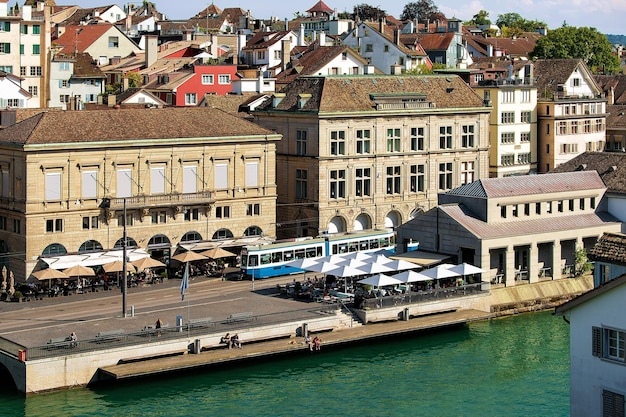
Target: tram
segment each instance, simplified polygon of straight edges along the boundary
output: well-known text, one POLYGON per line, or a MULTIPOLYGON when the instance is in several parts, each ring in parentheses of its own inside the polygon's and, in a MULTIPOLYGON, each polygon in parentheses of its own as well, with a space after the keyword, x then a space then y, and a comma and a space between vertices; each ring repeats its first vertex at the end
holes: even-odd
POLYGON ((254 246, 247 246, 241 249, 241 272, 248 278, 260 279, 303 272, 302 269, 285 265, 292 261, 305 258, 320 258, 331 255, 348 253, 357 251, 370 252, 381 250, 386 250, 390 252, 395 252, 395 232, 390 229, 371 230, 328 235, 324 236, 301 238, 275 242, 271 244, 254 246))

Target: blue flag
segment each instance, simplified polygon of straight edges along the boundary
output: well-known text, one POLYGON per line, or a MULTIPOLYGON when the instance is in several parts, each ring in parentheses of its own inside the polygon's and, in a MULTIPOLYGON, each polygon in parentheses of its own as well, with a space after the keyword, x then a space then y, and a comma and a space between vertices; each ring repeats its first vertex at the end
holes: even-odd
POLYGON ((184 301, 185 291, 188 287, 189 273, 189 265, 187 262, 186 264, 181 284, 180 288, 181 294, 181 301, 184 301))

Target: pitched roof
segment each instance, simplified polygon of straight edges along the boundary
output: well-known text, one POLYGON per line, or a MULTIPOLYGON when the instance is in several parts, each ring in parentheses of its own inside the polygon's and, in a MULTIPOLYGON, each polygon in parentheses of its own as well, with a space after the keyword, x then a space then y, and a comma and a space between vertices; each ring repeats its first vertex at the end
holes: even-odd
POLYGON ((67 60, 74 61, 72 78, 106 78, 105 75, 89 53, 80 53, 75 56, 72 54, 65 56, 58 54, 53 58, 53 61, 60 60, 67 60))
POLYGON ((529 55, 535 47, 537 39, 536 37, 521 37, 513 38, 499 37, 495 38, 491 37, 487 38, 482 36, 473 35, 475 36, 467 36, 466 38, 468 42, 471 40, 479 45, 486 50, 487 45, 491 45, 495 48, 505 51, 506 55, 523 56, 529 55))
POLYGON ((334 11, 321 0, 319 0, 316 4, 306 11, 308 13, 316 12, 320 12, 332 14, 334 11))
POLYGON ((607 188, 607 192, 626 195, 626 153, 616 152, 585 152, 560 165, 551 172, 558 173, 570 172, 583 170, 597 172, 607 188))
POLYGON ((594 75, 594 79, 605 93, 609 91, 609 89, 613 88, 613 92, 614 102, 608 104, 626 104, 626 75, 622 74, 618 74, 616 75, 594 75))
POLYGON ((626 235, 619 233, 604 233, 593 247, 587 253, 590 260, 603 262, 620 265, 626 265, 626 235))
MULTIPOLYGON (((534 65, 533 74, 536 78, 536 84, 538 89, 538 93, 542 93, 546 91, 558 92, 558 86, 565 84, 575 69, 587 73, 591 75, 582 59, 539 59, 534 61, 534 65)), ((593 88, 599 88, 593 77, 589 76, 588 80, 593 88)))
POLYGON ((438 51, 447 50, 454 38, 454 33, 450 32, 444 32, 440 33, 419 33, 416 35, 419 42, 425 51, 438 51))
POLYGON ((9 143, 23 145, 43 145, 81 143, 115 142, 126 141, 142 146, 142 140, 166 140, 190 138, 216 138, 265 135, 271 135, 275 133, 218 109, 205 107, 181 108, 170 107, 162 109, 131 109, 80 111, 59 111, 51 112, 45 111, 0 131, 0 143, 9 143))
POLYGON ((478 218, 468 209, 464 205, 456 203, 440 204, 437 208, 479 239, 494 239, 533 234, 558 233, 563 231, 596 227, 604 227, 608 224, 621 224, 618 219, 605 212, 586 213, 568 216, 554 216, 533 219, 492 223, 488 223, 478 218))
POLYGON ((59 52, 67 54, 72 53, 76 50, 82 53, 109 30, 116 27, 114 25, 106 23, 100 23, 102 24, 90 25, 74 25, 65 27, 65 32, 59 37, 52 41, 53 45, 57 45, 63 48, 59 52))
POLYGON ((571 300, 555 308, 555 315, 562 315, 576 307, 596 297, 609 291, 626 283, 626 273, 614 279, 608 281, 599 286, 594 288, 571 300))
POLYGON ((272 31, 270 32, 257 32, 248 40, 246 44, 241 50, 245 50, 264 49, 279 42, 284 38, 291 32, 287 31, 272 31))
POLYGON ((605 186, 598 174, 592 171, 580 171, 578 172, 565 172, 557 174, 550 173, 550 174, 515 176, 496 178, 487 178, 478 180, 461 186, 447 192, 446 194, 471 196, 485 198, 495 198, 555 193, 567 191, 579 191, 592 189, 605 188, 605 186))
POLYGON ((432 103, 427 109, 432 112, 440 109, 485 108, 483 101, 459 76, 425 75, 404 75, 400 76, 386 75, 365 75, 361 76, 308 76, 300 77, 289 84, 280 92, 286 95, 276 107, 272 109, 272 99, 268 101, 258 109, 296 112, 301 111, 334 112, 377 112, 376 95, 396 96, 400 101, 403 95, 409 95, 413 98, 417 96, 423 97, 426 103, 432 103), (300 101, 299 94, 310 94, 311 97, 302 108, 298 108, 300 101))
POLYGON ((606 121, 606 130, 622 130, 626 129, 626 102, 625 104, 613 105, 608 105, 606 110, 607 114, 606 121))

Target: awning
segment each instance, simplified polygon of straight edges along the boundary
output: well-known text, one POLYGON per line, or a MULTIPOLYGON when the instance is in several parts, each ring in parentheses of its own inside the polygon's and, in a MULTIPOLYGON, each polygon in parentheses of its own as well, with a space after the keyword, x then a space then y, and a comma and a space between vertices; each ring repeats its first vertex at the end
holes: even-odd
MULTIPOLYGON (((68 255, 64 255, 53 257, 40 258, 51 268, 58 270, 66 269, 67 268, 78 265, 87 266, 97 266, 123 259, 123 250, 112 250, 110 251, 94 252, 82 254, 68 255)), ((150 256, 144 249, 137 248, 135 249, 128 249, 126 254, 130 262, 150 256)))
POLYGON ((403 253, 390 256, 392 259, 396 259, 408 261, 417 264, 421 266, 426 267, 440 263, 452 257, 450 255, 440 254, 428 252, 418 250, 416 251, 411 251, 403 253))
POLYGON ((249 236, 251 237, 246 237, 234 239, 226 239, 206 241, 201 241, 186 243, 181 243, 178 245, 186 250, 202 251, 219 247, 224 248, 252 245, 261 245, 273 243, 273 240, 269 238, 261 236, 249 236))

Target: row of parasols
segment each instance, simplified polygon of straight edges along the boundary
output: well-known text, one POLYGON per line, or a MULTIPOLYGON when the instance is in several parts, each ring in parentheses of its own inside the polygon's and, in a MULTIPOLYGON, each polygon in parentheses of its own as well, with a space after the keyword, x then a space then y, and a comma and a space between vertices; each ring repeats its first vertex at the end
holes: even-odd
MULTIPOLYGON (((56 279, 65 279, 96 276, 93 268, 78 264, 62 270, 64 271, 49 268, 31 273, 33 277, 40 281, 56 279)), ((201 253, 197 253, 192 251, 183 252, 171 258, 183 263, 211 258, 215 259, 220 258, 236 256, 235 254, 219 247, 210 249, 201 253)), ((146 269, 163 267, 167 266, 162 262, 150 257, 146 257, 130 262, 126 262, 126 271, 133 272, 142 271, 146 269)), ((122 272, 124 269, 124 264, 122 260, 117 260, 102 265, 103 270, 108 273, 122 272)))
POLYGON ((446 278, 461 277, 477 274, 484 272, 481 268, 465 263, 455 265, 444 263, 432 268, 417 272, 422 266, 404 260, 392 259, 381 253, 352 252, 348 254, 334 255, 321 258, 302 258, 286 264, 292 267, 302 269, 308 272, 317 272, 344 278, 370 275, 357 283, 379 287, 398 284, 437 280, 446 278))

